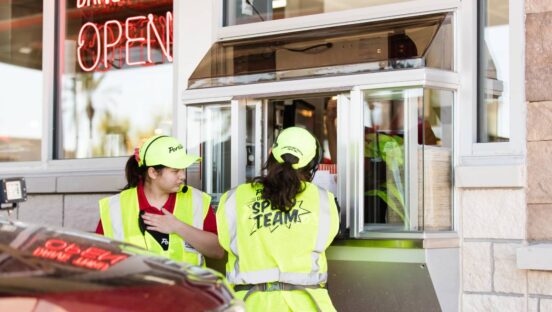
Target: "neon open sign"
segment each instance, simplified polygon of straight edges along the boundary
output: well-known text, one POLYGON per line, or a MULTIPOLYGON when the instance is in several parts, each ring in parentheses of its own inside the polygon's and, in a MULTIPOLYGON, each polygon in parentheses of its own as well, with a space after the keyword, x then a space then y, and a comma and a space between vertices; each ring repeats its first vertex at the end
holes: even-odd
MULTIPOLYGON (((172 51, 173 33, 173 14, 168 11, 163 15, 148 14, 128 17, 123 21, 112 19, 101 23, 87 22, 81 26, 77 40, 77 60, 81 69, 87 72, 99 70, 105 71, 113 67, 120 68, 127 66, 140 66, 173 61, 172 51)), ((102 5, 106 6, 110 5, 110 0, 101 1, 77 0, 77 8, 102 5)), ((119 1, 111 0, 112 4, 119 1)))
POLYGON ((103 271, 117 263, 128 258, 128 255, 122 254, 114 254, 107 250, 97 247, 91 246, 87 247, 81 246, 73 242, 69 242, 61 239, 49 239, 42 245, 35 248, 32 252, 33 256, 51 260, 62 263, 78 267, 95 270, 103 271))

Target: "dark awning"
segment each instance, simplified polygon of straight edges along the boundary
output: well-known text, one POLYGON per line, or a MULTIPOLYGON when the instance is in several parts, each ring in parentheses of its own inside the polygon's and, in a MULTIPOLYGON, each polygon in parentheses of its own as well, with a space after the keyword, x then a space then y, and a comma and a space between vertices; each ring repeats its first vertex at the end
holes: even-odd
POLYGON ((452 13, 441 13, 429 15, 333 27, 237 40, 215 42, 190 77, 188 88, 193 89, 312 77, 381 71, 410 68, 431 67, 452 70, 452 51, 453 43, 451 21, 452 13))

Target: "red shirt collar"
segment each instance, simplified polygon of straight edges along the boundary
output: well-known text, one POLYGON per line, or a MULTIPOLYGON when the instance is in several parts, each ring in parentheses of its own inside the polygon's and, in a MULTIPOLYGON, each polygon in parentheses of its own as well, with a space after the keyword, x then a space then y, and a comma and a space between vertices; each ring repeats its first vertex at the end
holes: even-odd
MULTIPOLYGON (((139 209, 149 213, 162 214, 161 210, 151 205, 148 201, 144 191, 144 187, 141 181, 137 186, 138 201, 139 205, 139 209)), ((171 193, 168 198, 163 207, 171 213, 173 213, 176 200, 176 193, 171 193)))

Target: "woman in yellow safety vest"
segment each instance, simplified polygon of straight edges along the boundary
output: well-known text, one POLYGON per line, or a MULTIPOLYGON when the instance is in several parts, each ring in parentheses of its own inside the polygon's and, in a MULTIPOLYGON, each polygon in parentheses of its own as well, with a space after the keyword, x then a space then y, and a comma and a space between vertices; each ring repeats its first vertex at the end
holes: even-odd
POLYGON ((176 261, 182 261, 196 265, 204 265, 203 255, 213 258, 222 258, 225 252, 218 243, 216 221, 213 211, 210 207, 210 196, 192 187, 185 184, 186 178, 184 169, 198 161, 199 157, 186 154, 182 145, 173 137, 162 135, 150 138, 142 144, 128 160, 125 169, 127 184, 121 193, 100 200, 100 221, 96 232, 112 238, 134 244, 176 261))
POLYGON ((327 264, 325 252, 338 231, 339 220, 337 207, 333 194, 315 185, 310 183, 321 159, 320 147, 315 137, 305 129, 294 127, 283 130, 275 141, 265 167, 267 171, 266 175, 255 178, 252 183, 243 184, 225 193, 222 197, 216 214, 220 244, 229 253, 226 268, 227 279, 233 285, 238 297, 244 299, 248 311, 335 311, 325 286, 327 279, 327 264))

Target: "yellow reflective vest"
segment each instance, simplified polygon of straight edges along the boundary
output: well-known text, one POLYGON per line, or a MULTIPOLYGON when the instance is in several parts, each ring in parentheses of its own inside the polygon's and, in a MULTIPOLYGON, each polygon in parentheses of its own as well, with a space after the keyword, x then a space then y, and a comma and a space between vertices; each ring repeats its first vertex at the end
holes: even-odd
MULTIPOLYGON (((181 261, 196 265, 204 265, 204 260, 203 256, 187 243, 177 234, 169 234, 169 246, 167 250, 163 250, 163 248, 151 234, 146 231, 143 235, 139 226, 139 206, 137 188, 130 188, 116 195, 101 199, 99 203, 100 209, 100 216, 105 236, 118 240, 127 242, 142 247, 159 255, 164 256, 176 261, 181 261)), ((173 213, 177 219, 198 229, 203 229, 203 222, 208 212, 210 201, 210 196, 188 185, 188 189, 185 193, 181 192, 177 192, 175 205, 173 213)))
MULTIPOLYGON (((235 285, 253 285, 276 282, 297 285, 309 286, 324 285, 327 280, 327 263, 325 252, 338 231, 339 217, 333 194, 311 183, 306 183, 304 191, 296 196, 296 205, 287 213, 272 209, 269 201, 262 199, 262 186, 258 184, 243 184, 229 191, 222 196, 216 213, 219 243, 228 253, 228 261, 226 267, 226 275, 229 282, 235 285)), ((335 311, 325 288, 311 288, 304 291, 268 291, 258 292, 247 297, 246 303, 248 311, 263 311, 312 310, 335 311)), ((243 291, 237 295, 243 298, 245 291, 243 291)))

